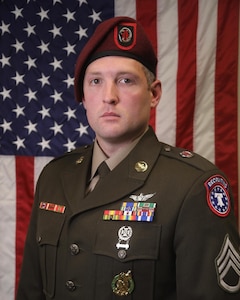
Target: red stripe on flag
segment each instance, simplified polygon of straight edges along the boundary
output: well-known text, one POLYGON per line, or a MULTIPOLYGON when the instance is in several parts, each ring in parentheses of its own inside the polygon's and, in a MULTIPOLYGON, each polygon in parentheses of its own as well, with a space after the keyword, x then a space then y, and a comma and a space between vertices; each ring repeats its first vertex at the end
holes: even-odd
POLYGON ((16 274, 15 287, 17 288, 22 260, 24 245, 32 206, 34 194, 34 158, 32 157, 17 156, 16 159, 16 274))
MULTIPOLYGON (((155 0, 151 0, 147 1, 143 0, 137 0, 136 3, 136 16, 138 21, 140 22, 152 43, 156 54, 157 54, 157 1, 155 0)), ((156 110, 152 108, 150 118, 150 124, 155 130, 155 120, 156 110)))
POLYGON ((196 1, 188 0, 178 0, 179 28, 179 37, 178 35, 179 43, 178 63, 177 84, 177 106, 176 139, 176 146, 184 147, 193 150, 193 122, 195 105, 196 85, 196 39, 198 19, 198 6, 196 1))
POLYGON ((215 164, 226 173, 230 181, 233 188, 235 200, 235 212, 237 217, 238 205, 238 155, 237 126, 238 118, 237 114, 238 92, 238 56, 239 12, 239 0, 235 0, 229 1, 219 0, 218 13, 218 22, 216 64, 215 99, 215 164))

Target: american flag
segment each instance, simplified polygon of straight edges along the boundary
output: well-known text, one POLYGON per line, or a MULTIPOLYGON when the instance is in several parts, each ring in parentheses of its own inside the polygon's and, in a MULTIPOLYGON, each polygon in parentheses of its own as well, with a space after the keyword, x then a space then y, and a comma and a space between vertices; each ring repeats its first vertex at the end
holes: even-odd
POLYGON ((44 165, 52 158, 81 145, 92 143, 95 134, 88 125, 84 110, 74 99, 73 84, 74 67, 77 56, 99 23, 110 17, 124 15, 139 19, 153 43, 159 58, 158 77, 162 81, 163 95, 158 108, 152 113, 150 123, 155 130, 159 139, 170 144, 180 146, 199 153, 214 163, 226 173, 233 188, 235 199, 235 212, 238 217, 238 132, 239 40, 239 0, 80 0, 0 0, 0 64, 1 68, 0 77, 0 242, 0 299, 9 300, 14 299, 19 276, 24 242, 37 178, 44 165))

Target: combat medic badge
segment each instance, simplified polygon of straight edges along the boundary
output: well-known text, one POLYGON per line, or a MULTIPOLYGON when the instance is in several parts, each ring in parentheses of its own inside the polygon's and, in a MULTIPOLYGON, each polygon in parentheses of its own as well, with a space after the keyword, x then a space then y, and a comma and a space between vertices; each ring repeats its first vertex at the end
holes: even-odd
POLYGON ((226 235, 222 248, 218 256, 215 261, 219 285, 226 291, 232 293, 238 292, 240 289, 240 255, 239 251, 236 250, 230 240, 228 235, 226 235))

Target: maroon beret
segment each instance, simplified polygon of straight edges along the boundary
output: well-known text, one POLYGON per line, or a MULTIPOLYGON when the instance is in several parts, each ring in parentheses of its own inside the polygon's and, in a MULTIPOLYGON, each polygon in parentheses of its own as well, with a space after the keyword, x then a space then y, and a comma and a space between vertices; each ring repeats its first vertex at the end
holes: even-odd
POLYGON ((99 25, 79 55, 76 63, 74 81, 75 95, 78 102, 82 102, 83 92, 83 81, 86 68, 90 63, 99 58, 107 56, 121 56, 135 59, 140 62, 156 75, 157 58, 152 45, 141 25, 133 19, 128 17, 114 17, 103 22, 99 25))

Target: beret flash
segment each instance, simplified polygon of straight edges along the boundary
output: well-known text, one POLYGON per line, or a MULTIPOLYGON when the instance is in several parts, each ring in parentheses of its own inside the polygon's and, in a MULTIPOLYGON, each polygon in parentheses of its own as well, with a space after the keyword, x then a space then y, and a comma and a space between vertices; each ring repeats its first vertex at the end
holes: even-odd
POLYGON ((114 17, 103 22, 99 25, 92 36, 81 51, 76 62, 74 80, 75 97, 78 102, 82 102, 83 92, 83 82, 86 69, 90 63, 99 58, 107 56, 119 56, 131 58, 137 60, 150 70, 154 75, 156 72, 157 58, 152 45, 143 28, 136 20, 128 17, 114 17))

